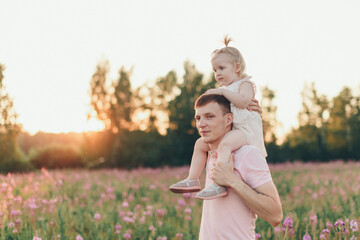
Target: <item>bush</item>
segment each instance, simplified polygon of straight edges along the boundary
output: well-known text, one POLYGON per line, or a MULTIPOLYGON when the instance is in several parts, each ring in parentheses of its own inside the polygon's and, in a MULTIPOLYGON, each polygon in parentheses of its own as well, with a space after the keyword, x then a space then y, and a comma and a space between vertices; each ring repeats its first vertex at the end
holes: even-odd
POLYGON ((71 146, 60 145, 56 144, 52 144, 38 149, 31 149, 29 155, 30 161, 35 167, 39 169, 44 167, 48 169, 69 168, 77 168, 85 166, 81 153, 75 148, 71 146))

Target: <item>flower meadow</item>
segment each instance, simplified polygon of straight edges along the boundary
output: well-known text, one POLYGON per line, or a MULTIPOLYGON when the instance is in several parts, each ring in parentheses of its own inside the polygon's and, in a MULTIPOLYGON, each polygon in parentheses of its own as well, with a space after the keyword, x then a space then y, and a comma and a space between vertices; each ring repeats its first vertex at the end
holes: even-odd
MULTIPOLYGON (((33 173, 0 175, 0 239, 31 239, 35 240, 54 239, 82 240, 99 239, 146 239, 163 240, 198 239, 202 201, 194 198, 194 194, 175 194, 168 191, 168 185, 187 177, 188 167, 153 169, 136 169, 131 171, 115 169, 109 170, 62 170, 48 171, 44 169, 33 173)), ((259 218, 256 224, 256 239, 360 239, 359 231, 360 217, 360 163, 338 161, 330 163, 291 163, 270 165, 273 178, 282 200, 284 217, 281 225, 273 227, 265 221, 259 218)))

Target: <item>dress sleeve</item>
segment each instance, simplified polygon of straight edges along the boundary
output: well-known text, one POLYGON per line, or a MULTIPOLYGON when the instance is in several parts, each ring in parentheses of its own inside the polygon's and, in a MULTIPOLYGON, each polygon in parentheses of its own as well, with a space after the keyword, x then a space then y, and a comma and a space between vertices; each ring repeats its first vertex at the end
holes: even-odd
POLYGON ((252 85, 254 97, 255 97, 256 93, 256 86, 254 82, 250 80, 252 78, 249 76, 241 80, 241 84, 240 82, 238 92, 242 83, 247 82, 251 84, 252 85))
POLYGON ((235 164, 235 168, 239 171, 244 182, 254 189, 272 180, 269 168, 265 158, 263 156, 260 151, 258 151, 255 147, 249 149, 241 158, 240 160, 241 164, 235 164))

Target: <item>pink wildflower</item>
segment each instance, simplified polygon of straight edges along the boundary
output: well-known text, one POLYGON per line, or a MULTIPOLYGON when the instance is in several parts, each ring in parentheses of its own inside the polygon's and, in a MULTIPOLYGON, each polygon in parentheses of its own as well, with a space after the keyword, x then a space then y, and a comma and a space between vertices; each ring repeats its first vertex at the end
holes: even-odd
POLYGON ((311 240, 311 236, 307 234, 306 233, 303 237, 303 240, 311 240))
POLYGON ((76 238, 76 240, 83 240, 82 236, 81 235, 77 235, 76 238))
POLYGON ((143 224, 145 223, 145 216, 142 216, 139 220, 140 223, 143 224))
POLYGON ((340 228, 341 226, 345 226, 345 225, 344 221, 340 220, 338 220, 334 223, 334 227, 335 226, 340 228))
POLYGON ((275 227, 274 230, 275 234, 282 232, 281 231, 280 227, 275 227))
POLYGON ((142 213, 146 216, 152 216, 152 212, 150 211, 144 211, 144 213, 142 213))
POLYGON ((317 219, 317 215, 316 214, 312 216, 310 216, 310 224, 312 225, 316 225, 318 221, 317 219))
POLYGON ((261 234, 259 233, 255 233, 255 239, 261 239, 261 234))
POLYGON ((178 205, 182 207, 186 205, 185 201, 184 200, 180 198, 179 200, 178 198, 178 205))
POLYGON ((291 217, 286 217, 283 223, 283 225, 282 230, 285 231, 287 229, 291 229, 293 226, 293 221, 291 217))
POLYGON ((33 240, 41 240, 41 238, 36 236, 35 237, 34 235, 33 240))
POLYGON ((131 239, 131 233, 125 233, 123 237, 125 238, 123 239, 131 239))
POLYGON ((157 240, 167 240, 167 237, 166 236, 162 237, 160 236, 155 239, 157 240))
POLYGON ((157 217, 162 218, 166 213, 166 209, 157 209, 156 212, 157 217))
POLYGON ((185 221, 191 221, 191 216, 188 215, 184 217, 185 221))
POLYGON ((122 219, 124 217, 126 213, 122 211, 120 213, 119 211, 119 215, 122 219))
POLYGON ((129 207, 128 201, 127 203, 126 201, 122 203, 122 207, 126 208, 129 207))
POLYGON ((182 240, 183 238, 183 234, 181 233, 177 233, 176 236, 176 240, 182 240))
POLYGON ((326 225, 327 229, 329 229, 333 228, 333 224, 329 222, 327 222, 326 225))
POLYGON ((191 208, 187 208, 183 211, 187 214, 191 214, 192 211, 191 208))
POLYGON ((100 221, 101 217, 102 216, 98 213, 97 212, 94 216, 94 220, 96 221, 100 221))
POLYGON ((16 225, 12 222, 9 222, 8 227, 10 228, 14 228, 15 226, 16 225))
POLYGON ((185 199, 190 199, 191 197, 191 193, 184 193, 183 196, 185 199))
POLYGON ((358 224, 356 220, 351 220, 350 223, 350 229, 354 232, 358 231, 358 224))
POLYGON ((322 239, 326 239, 326 236, 324 234, 320 234, 319 238, 322 239))
POLYGON ((132 202, 134 199, 134 195, 133 194, 129 194, 128 199, 129 202, 132 202))

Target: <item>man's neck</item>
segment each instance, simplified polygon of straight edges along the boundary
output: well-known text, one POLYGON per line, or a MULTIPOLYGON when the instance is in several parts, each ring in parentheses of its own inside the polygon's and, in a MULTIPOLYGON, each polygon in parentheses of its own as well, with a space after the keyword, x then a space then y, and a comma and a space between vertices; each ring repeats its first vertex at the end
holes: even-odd
POLYGON ((208 143, 209 147, 211 151, 212 152, 217 151, 219 145, 223 138, 224 138, 225 134, 231 130, 231 128, 229 129, 227 129, 225 133, 222 137, 215 141, 211 143, 208 143))

